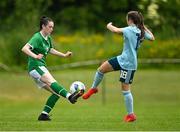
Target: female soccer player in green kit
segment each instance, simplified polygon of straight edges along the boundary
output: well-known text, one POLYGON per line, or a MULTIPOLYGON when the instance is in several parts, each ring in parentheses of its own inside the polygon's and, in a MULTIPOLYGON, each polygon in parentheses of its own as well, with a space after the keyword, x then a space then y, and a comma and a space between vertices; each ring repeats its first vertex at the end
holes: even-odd
POLYGON ((124 45, 123 49, 122 54, 121 54, 106 61, 99 67, 95 75, 93 83, 91 89, 87 90, 89 91, 83 95, 83 99, 87 99, 92 95, 98 92, 98 91, 97 87, 103 78, 104 74, 113 71, 120 71, 120 78, 122 90, 124 97, 125 102, 128 115, 125 116, 124 120, 127 122, 131 122, 136 120, 136 115, 134 114, 133 107, 133 97, 130 90, 130 84, 132 83, 134 74, 137 68, 137 51, 140 46, 141 42, 145 39, 147 39, 153 41, 154 37, 152 33, 144 26, 143 18, 142 14, 136 11, 129 11, 127 15, 127 22, 128 26, 123 28, 118 28, 112 25, 112 23, 108 23, 107 26, 108 29, 113 32, 123 34, 124 38, 124 45))
POLYGON ((23 52, 28 55, 28 70, 29 74, 35 81, 38 86, 38 87, 43 88, 51 92, 52 94, 48 99, 41 114, 39 115, 38 120, 41 121, 47 121, 51 120, 49 117, 49 113, 53 108, 55 104, 58 100, 60 96, 64 96, 63 97, 68 99, 73 105, 77 100, 83 93, 83 91, 76 92, 72 94, 70 93, 54 79, 55 78, 51 75, 46 66, 46 57, 48 53, 61 57, 70 57, 72 54, 72 52, 68 51, 65 53, 60 52, 54 49, 52 45, 51 40, 50 34, 52 33, 54 26, 54 22, 50 18, 43 16, 40 20, 40 31, 34 34, 27 44, 26 43, 22 49, 23 52))

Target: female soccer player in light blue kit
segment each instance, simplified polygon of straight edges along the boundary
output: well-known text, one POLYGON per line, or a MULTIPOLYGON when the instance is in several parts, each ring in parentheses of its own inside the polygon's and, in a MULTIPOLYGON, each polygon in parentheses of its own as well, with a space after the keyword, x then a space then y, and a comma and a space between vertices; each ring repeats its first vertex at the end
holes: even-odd
POLYGON ((111 22, 107 24, 107 27, 110 31, 123 34, 124 38, 124 45, 123 49, 122 54, 121 54, 106 61, 99 67, 95 75, 93 83, 91 89, 87 90, 89 91, 83 95, 83 99, 87 99, 93 94, 97 93, 98 91, 97 87, 99 85, 103 78, 104 74, 109 72, 114 71, 120 70, 120 79, 122 87, 122 93, 124 96, 127 112, 128 114, 125 116, 124 121, 129 122, 135 121, 136 119, 136 115, 134 114, 133 107, 133 98, 132 94, 130 90, 130 84, 132 83, 134 74, 137 68, 137 51, 139 47, 141 42, 145 39, 153 41, 155 39, 154 36, 149 29, 148 29, 144 26, 143 17, 141 13, 136 11, 132 11, 128 12, 127 17, 126 16, 128 26, 123 28, 118 28, 114 26, 113 26, 111 22))

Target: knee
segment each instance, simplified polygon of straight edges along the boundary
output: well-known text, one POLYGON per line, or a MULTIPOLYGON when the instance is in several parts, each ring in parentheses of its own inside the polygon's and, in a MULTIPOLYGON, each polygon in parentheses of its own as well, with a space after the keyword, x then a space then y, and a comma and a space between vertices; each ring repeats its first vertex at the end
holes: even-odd
POLYGON ((52 83, 56 82, 56 80, 49 80, 48 82, 47 80, 47 85, 50 87, 52 83))
POLYGON ((49 86, 50 87, 52 83, 56 82, 56 80, 52 79, 44 79, 40 81, 44 82, 47 86, 49 86))
POLYGON ((122 83, 122 89, 123 91, 127 91, 130 90, 130 84, 122 83))
POLYGON ((100 67, 96 70, 99 71, 100 73, 104 73, 102 74, 106 73, 104 69, 101 67, 100 67))

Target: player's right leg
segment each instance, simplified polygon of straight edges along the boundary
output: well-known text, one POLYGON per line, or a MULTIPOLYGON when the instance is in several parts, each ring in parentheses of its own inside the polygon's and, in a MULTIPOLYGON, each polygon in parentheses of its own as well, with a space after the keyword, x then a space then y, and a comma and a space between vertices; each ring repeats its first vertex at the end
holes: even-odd
POLYGON ((46 85, 42 87, 44 88, 44 89, 52 93, 52 94, 47 100, 42 112, 41 113, 38 118, 39 121, 50 121, 51 120, 49 116, 49 114, 53 108, 60 97, 60 95, 54 92, 49 86, 46 85))
POLYGON ((83 99, 87 99, 92 95, 98 92, 97 86, 98 88, 98 86, 101 82, 105 73, 110 72, 114 70, 111 65, 108 61, 105 61, 98 69, 96 72, 96 74, 95 74, 93 83, 91 87, 82 97, 83 99))
POLYGON ((49 114, 55 105, 59 98, 60 97, 56 94, 52 94, 47 100, 42 112, 41 113, 38 118, 39 121, 50 121, 51 120, 49 116, 49 114))

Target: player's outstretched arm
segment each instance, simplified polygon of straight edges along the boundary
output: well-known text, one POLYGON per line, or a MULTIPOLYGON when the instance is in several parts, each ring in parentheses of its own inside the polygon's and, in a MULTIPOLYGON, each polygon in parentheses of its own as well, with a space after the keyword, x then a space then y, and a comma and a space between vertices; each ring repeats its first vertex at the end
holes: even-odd
POLYGON ((57 49, 51 48, 50 51, 51 54, 61 57, 70 57, 72 54, 72 52, 68 51, 66 53, 62 53, 62 52, 55 50, 57 49))
POLYGON ((111 22, 107 24, 107 29, 108 29, 113 32, 116 33, 122 33, 122 29, 120 28, 118 28, 112 25, 112 22, 111 22))

